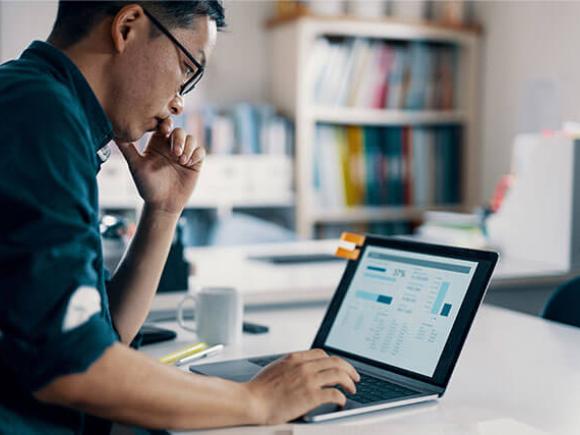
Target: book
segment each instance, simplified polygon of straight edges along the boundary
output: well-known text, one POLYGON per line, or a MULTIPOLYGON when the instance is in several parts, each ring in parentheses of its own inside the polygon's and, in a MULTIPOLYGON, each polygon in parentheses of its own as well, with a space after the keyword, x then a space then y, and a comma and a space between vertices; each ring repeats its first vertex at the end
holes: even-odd
POLYGON ((316 133, 315 155, 317 159, 316 161, 314 178, 315 182, 315 187, 318 194, 318 202, 322 207, 336 208, 340 208, 346 205, 343 177, 341 155, 339 148, 338 139, 334 127, 324 125, 317 128, 316 133))
POLYGON ((369 64, 372 62, 373 50, 372 46, 369 40, 360 38, 361 42, 358 49, 358 54, 356 57, 352 75, 352 80, 350 84, 346 105, 355 107, 358 106, 364 107, 363 96, 365 88, 368 83, 368 76, 370 73, 370 69, 369 64))
POLYGON ((402 46, 396 46, 394 49, 393 61, 389 76, 388 85, 389 90, 386 108, 395 110, 402 108, 404 99, 404 93, 406 89, 405 80, 405 76, 407 72, 408 53, 406 47, 402 46))
POLYGON ((347 147, 348 151, 347 164, 349 168, 349 179, 347 180, 350 188, 350 205, 359 205, 364 204, 365 194, 365 183, 366 173, 364 160, 365 156, 363 128, 359 127, 352 127, 350 126, 345 128, 346 132, 347 147))
POLYGON ((387 44, 383 44, 381 48, 381 54, 377 68, 378 73, 377 76, 377 81, 375 85, 374 95, 372 107, 378 109, 387 107, 386 106, 389 91, 388 82, 389 73, 392 66, 394 54, 393 48, 387 44))
POLYGON ((404 109, 415 110, 429 108, 427 96, 428 92, 432 85, 431 78, 433 74, 431 63, 431 52, 425 43, 415 42, 410 45, 408 53, 409 71, 409 85, 408 90, 405 96, 404 109))
POLYGON ((380 144, 381 140, 381 131, 380 127, 368 127, 364 129, 364 140, 365 156, 364 156, 366 172, 365 187, 365 199, 364 203, 368 205, 380 205, 380 199, 381 195, 380 186, 381 178, 380 174, 381 152, 380 144))

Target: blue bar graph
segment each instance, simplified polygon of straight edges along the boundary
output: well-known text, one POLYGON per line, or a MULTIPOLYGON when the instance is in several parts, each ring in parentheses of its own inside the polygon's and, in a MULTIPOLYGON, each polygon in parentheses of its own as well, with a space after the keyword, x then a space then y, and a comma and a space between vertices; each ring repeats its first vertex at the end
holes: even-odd
POLYGON ((386 272, 387 270, 386 268, 377 266, 367 266, 367 269, 372 271, 381 272, 386 272))
POLYGON ((372 293, 360 290, 356 292, 356 294, 357 298, 374 302, 378 302, 378 303, 390 305, 391 304, 393 299, 392 296, 383 295, 379 294, 372 293))
POLYGON ((440 311, 447 292, 449 288, 449 282, 443 282, 440 288, 432 308, 432 314, 438 314, 440 311))
POLYGON ((356 294, 358 298, 371 301, 376 301, 377 299, 377 295, 369 292, 361 291, 357 291, 357 293, 356 294))
POLYGON ((377 302, 385 304, 390 305, 393 299, 391 296, 379 295, 377 299, 377 302))
POLYGON ((441 316, 447 317, 449 314, 452 307, 452 306, 453 305, 445 303, 447 304, 444 304, 440 314, 441 314, 441 316))

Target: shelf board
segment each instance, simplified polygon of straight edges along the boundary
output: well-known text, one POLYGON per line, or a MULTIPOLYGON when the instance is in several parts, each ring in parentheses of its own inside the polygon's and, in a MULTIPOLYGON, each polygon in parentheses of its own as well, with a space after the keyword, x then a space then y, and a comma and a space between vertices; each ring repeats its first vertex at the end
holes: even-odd
MULTIPOLYGON (((230 200, 224 199, 219 200, 208 198, 196 198, 187 203, 185 209, 199 209, 242 208, 284 208, 293 207, 295 203, 293 195, 279 195, 279 198, 270 197, 259 199, 242 199, 244 200, 234 199, 230 200)), ((114 199, 102 198, 100 201, 100 209, 136 209, 140 207, 142 202, 138 196, 133 197, 128 196, 125 198, 112 198, 114 199)))
POLYGON ((313 222, 319 224, 357 222, 373 222, 421 219, 426 211, 443 211, 462 212, 466 210, 466 206, 462 205, 436 205, 438 206, 424 207, 393 206, 377 207, 366 206, 354 207, 335 210, 320 210, 312 215, 313 222))
POLYGON ((466 122, 467 118, 463 112, 459 111, 439 111, 435 110, 421 111, 379 109, 372 109, 345 107, 315 107, 311 113, 316 122, 331 123, 350 125, 421 125, 428 124, 433 125, 466 122))
POLYGON ((293 198, 287 197, 282 199, 248 200, 239 201, 241 200, 225 201, 197 200, 192 201, 187 204, 186 209, 195 209, 232 208, 282 208, 293 207, 295 204, 293 198))
MULTIPOLYGON (((443 35, 452 36, 477 36, 483 33, 482 25, 476 24, 450 23, 437 22, 426 20, 407 20, 394 17, 384 16, 373 18, 363 18, 351 15, 325 16, 312 14, 308 12, 298 12, 293 14, 278 17, 274 17, 266 21, 265 28, 270 29, 301 21, 306 21, 317 22, 329 25, 338 29, 342 26, 362 25, 381 26, 405 26, 410 28, 416 33, 422 35, 427 38, 431 37, 436 38, 443 35)), ((334 34, 341 34, 340 30, 334 34)))

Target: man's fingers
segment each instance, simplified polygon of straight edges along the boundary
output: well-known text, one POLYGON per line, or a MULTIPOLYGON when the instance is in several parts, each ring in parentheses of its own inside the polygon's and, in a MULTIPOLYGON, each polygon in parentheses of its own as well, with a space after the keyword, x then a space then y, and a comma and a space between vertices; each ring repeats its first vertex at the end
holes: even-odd
POLYGON ((356 394, 356 387, 354 382, 352 378, 346 372, 342 370, 337 368, 325 370, 317 373, 316 377, 318 381, 322 387, 333 387, 339 385, 352 394, 356 394))
POLYGON ((176 128, 172 133, 170 138, 171 148, 172 153, 177 157, 181 158, 183 155, 185 150, 186 140, 187 136, 184 130, 180 128, 176 128))
POLYGON ((356 382, 360 381, 360 376, 353 366, 343 359, 335 356, 324 358, 309 361, 307 364, 312 365, 315 370, 319 371, 335 369, 339 369, 348 374, 352 380, 356 382))
POLYGON ((161 135, 165 137, 169 136, 173 128, 173 123, 172 118, 168 117, 164 119, 158 124, 158 125, 156 133, 161 135))
POLYGON ((172 131, 169 137, 170 151, 177 161, 180 164, 187 167, 196 167, 200 165, 205 156, 205 152, 201 147, 197 146, 192 135, 188 135, 183 128, 177 128, 172 131))
POLYGON ((187 165, 187 164, 191 158, 193 153, 195 150, 195 144, 192 136, 191 135, 187 135, 184 140, 184 147, 183 152, 181 155, 179 159, 179 163, 182 165, 187 165))
POLYGON ((328 357, 327 353, 321 349, 310 349, 312 350, 291 353, 284 358, 290 362, 300 362, 304 361, 317 360, 328 357))
POLYGON ((326 388, 321 390, 319 398, 318 405, 328 403, 332 403, 336 404, 340 406, 345 406, 347 400, 345 395, 335 388, 326 388))
POLYGON ((205 149, 202 147, 198 146, 194 151, 190 159, 187 163, 186 166, 198 170, 201 165, 202 164, 206 154, 205 149))

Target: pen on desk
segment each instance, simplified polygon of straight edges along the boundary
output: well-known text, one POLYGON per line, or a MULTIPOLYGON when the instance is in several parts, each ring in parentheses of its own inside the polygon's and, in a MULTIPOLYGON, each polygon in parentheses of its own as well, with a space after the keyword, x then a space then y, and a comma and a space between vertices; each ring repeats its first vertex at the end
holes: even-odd
POLYGON ((172 364, 185 358, 199 353, 207 349, 208 347, 207 343, 203 342, 200 342, 193 345, 184 348, 166 355, 159 359, 161 363, 168 364, 172 364))
POLYGON ((183 358, 179 360, 174 364, 180 365, 194 361, 205 357, 209 357, 217 354, 222 351, 224 347, 221 343, 210 347, 202 351, 189 356, 183 358))

